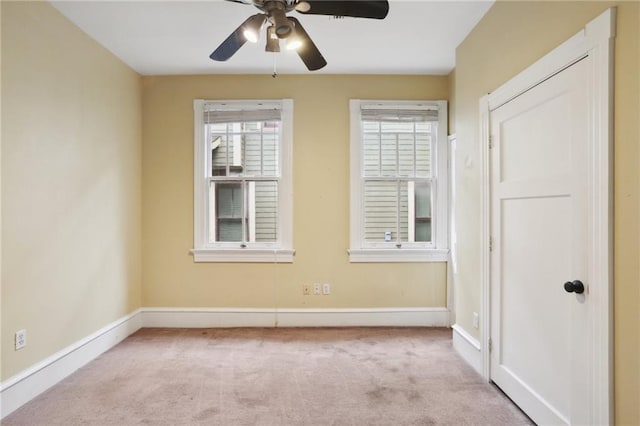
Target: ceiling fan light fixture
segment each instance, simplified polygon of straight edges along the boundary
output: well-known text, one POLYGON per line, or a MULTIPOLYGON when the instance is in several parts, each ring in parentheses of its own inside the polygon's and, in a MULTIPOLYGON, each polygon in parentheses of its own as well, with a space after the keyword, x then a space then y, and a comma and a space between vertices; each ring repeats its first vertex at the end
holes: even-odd
POLYGON ((269 26, 267 29, 267 40, 265 48, 265 51, 270 52, 280 52, 279 39, 276 34, 276 30, 274 26, 269 26))
POLYGON ((275 32, 278 38, 284 39, 290 36, 293 32, 293 26, 289 21, 286 16, 286 12, 281 8, 275 7, 277 8, 272 8, 269 12, 269 16, 270 20, 275 28, 275 32))
POLYGON ((302 47, 303 43, 301 40, 297 39, 287 43, 286 48, 288 50, 297 50, 302 47))
POLYGON ((252 29, 245 29, 243 33, 243 35, 247 40, 248 41, 252 43, 257 43, 257 42, 259 38, 259 33, 252 29))
POLYGON ((252 16, 250 20, 245 24, 243 31, 243 37, 248 41, 253 43, 257 43, 263 25, 266 20, 266 16, 263 14, 257 14, 252 16))
POLYGON ((286 25, 283 24, 276 27, 276 33, 279 38, 286 38, 290 36, 292 32, 292 30, 290 26, 286 25))
POLYGON ((287 11, 283 0, 275 1, 277 0, 273 0, 264 2, 264 8, 269 18, 269 22, 271 22, 275 28, 278 38, 286 38, 290 36, 293 31, 293 27, 287 18, 287 11))
POLYGON ((304 45, 304 39, 297 33, 295 22, 292 18, 288 18, 289 23, 292 29, 291 36, 285 40, 285 46, 286 50, 297 50, 304 45))
POLYGON ((296 35, 294 34, 293 36, 286 40, 286 49, 289 50, 297 50, 301 47, 302 47, 304 43, 302 39, 296 35))

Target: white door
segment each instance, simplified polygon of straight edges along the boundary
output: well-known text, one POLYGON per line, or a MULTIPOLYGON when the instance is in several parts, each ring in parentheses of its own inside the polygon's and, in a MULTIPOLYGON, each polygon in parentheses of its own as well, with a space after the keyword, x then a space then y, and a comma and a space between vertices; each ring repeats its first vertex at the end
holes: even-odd
POLYGON ((490 113, 491 163, 491 351, 490 378, 538 424, 586 424, 589 418, 589 346, 587 260, 588 128, 588 58, 557 74, 490 113), (567 292, 564 287, 566 281, 569 290, 579 290, 577 280, 583 281, 585 293, 567 292))

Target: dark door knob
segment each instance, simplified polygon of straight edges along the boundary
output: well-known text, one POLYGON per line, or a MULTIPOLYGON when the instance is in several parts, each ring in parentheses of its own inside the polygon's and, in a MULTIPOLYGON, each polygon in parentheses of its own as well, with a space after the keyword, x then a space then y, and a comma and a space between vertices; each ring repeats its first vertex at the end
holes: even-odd
POLYGON ((572 282, 567 282, 564 284, 564 288, 566 292, 571 293, 573 292, 577 294, 581 294, 584 293, 584 287, 583 283, 579 280, 576 280, 572 282))

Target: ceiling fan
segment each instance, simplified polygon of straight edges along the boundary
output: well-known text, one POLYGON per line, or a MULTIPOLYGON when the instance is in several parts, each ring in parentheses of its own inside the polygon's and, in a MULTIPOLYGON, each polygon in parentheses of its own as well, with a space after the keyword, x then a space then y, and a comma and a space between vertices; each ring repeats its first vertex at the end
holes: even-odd
POLYGON ((340 17, 355 17, 377 19, 383 19, 387 16, 389 8, 387 0, 287 0, 226 0, 254 6, 263 12, 251 16, 246 20, 221 43, 209 57, 217 61, 225 61, 232 57, 247 41, 256 43, 263 26, 267 23, 267 39, 265 51, 270 52, 280 52, 280 39, 286 39, 286 49, 296 51, 308 69, 312 71, 322 68, 328 64, 299 21, 294 17, 287 16, 293 9, 302 14, 317 15, 326 15, 340 17))

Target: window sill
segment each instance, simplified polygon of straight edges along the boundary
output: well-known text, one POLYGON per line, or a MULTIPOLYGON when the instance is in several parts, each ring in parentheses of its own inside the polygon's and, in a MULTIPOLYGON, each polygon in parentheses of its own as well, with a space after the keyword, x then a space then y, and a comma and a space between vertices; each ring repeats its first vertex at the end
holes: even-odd
POLYGON ((276 249, 191 249, 194 258, 194 262, 236 262, 259 263, 293 263, 295 254, 295 250, 276 249))
POLYGON ((447 262, 449 250, 445 249, 352 249, 348 251, 350 263, 357 263, 376 262, 380 263, 387 262, 447 262))

